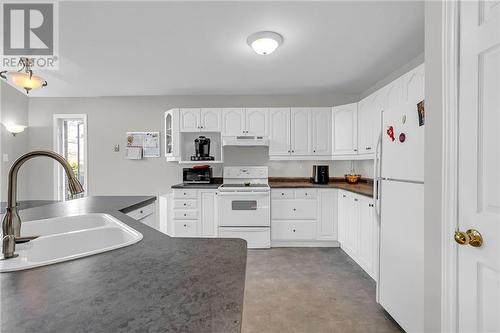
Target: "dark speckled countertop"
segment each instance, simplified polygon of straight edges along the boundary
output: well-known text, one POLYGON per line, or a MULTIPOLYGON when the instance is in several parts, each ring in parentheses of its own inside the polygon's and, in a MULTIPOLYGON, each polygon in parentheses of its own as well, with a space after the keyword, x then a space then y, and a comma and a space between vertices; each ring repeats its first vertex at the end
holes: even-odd
POLYGON ((106 197, 90 197, 21 210, 20 215, 23 221, 88 213, 108 213, 142 233, 144 237, 139 243, 104 253, 79 259, 22 271, 0 274, 1 294, 1 332, 128 332, 132 331, 163 332, 240 332, 244 290, 246 262, 246 241, 235 239, 172 238, 127 216, 122 212, 143 206, 155 200, 155 197, 110 196, 106 197))

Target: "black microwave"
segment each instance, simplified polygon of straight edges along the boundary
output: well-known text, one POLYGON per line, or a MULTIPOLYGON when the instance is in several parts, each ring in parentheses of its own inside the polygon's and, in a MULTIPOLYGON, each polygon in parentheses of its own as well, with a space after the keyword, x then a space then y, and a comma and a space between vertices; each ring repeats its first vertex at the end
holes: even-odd
POLYGON ((183 183, 188 184, 194 184, 198 183, 207 184, 211 182, 212 176, 212 169, 211 167, 199 168, 193 167, 195 168, 183 168, 183 183))

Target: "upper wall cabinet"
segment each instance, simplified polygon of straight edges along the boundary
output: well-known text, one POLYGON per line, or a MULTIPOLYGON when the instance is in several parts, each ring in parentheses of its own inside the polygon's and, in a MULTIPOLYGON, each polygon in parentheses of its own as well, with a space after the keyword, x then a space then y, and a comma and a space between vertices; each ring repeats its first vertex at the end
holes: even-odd
POLYGON ((290 156, 291 136, 291 119, 290 108, 269 108, 269 126, 270 130, 269 141, 269 156, 290 156))
POLYGON ((358 102, 358 154, 362 155, 367 154, 374 154, 376 149, 377 142, 380 131, 382 104, 382 98, 379 93, 375 93, 358 102))
POLYGON ((215 108, 184 108, 180 110, 180 131, 183 132, 221 132, 221 109, 215 108))
POLYGON ((358 128, 357 119, 357 103, 350 104, 339 106, 333 108, 333 155, 357 155, 357 126, 358 128))
POLYGON ((331 136, 332 130, 331 125, 332 109, 328 107, 322 108, 269 108, 270 139, 269 152, 270 158, 274 160, 301 159, 305 159, 314 160, 331 158, 331 136))
POLYGON ((425 70, 424 65, 421 65, 408 73, 403 77, 403 94, 406 101, 412 103, 417 104, 424 100, 425 94, 425 88, 424 86, 425 82, 424 78, 425 74, 425 70))
POLYGON ((243 135, 264 136, 269 135, 269 108, 227 108, 223 110, 223 136, 239 136, 243 135))
POLYGON ((166 111, 164 115, 164 122, 165 134, 164 138, 165 142, 164 146, 165 154, 167 161, 180 161, 179 136, 179 109, 171 109, 166 111))
POLYGON ((328 108, 311 108, 312 132, 312 154, 320 156, 327 156, 331 155, 332 151, 332 108, 326 107, 328 108))

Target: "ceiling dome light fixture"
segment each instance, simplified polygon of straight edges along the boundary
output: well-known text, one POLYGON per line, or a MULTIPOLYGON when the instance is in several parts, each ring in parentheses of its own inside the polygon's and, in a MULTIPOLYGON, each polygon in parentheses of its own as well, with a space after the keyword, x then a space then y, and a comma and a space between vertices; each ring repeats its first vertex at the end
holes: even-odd
POLYGON ((11 82, 17 86, 25 89, 27 94, 33 89, 36 89, 47 86, 47 82, 42 77, 34 75, 31 68, 33 65, 33 59, 25 58, 20 58, 19 65, 23 66, 17 71, 0 71, 0 77, 6 80, 11 82))
POLYGON ((253 34, 248 37, 247 40, 248 45, 259 55, 266 55, 270 54, 276 50, 283 42, 283 37, 279 34, 275 32, 269 31, 262 31, 253 34))

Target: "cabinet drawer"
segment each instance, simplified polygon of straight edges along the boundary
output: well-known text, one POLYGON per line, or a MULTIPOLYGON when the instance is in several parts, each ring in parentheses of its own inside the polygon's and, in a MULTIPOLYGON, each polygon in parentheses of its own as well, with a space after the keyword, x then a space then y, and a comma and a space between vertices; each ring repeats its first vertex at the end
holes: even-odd
POLYGON ((139 220, 152 214, 155 212, 155 204, 153 203, 148 205, 132 211, 126 214, 129 216, 135 219, 139 220))
POLYGON ((317 213, 317 202, 314 200, 274 200, 271 207, 272 215, 272 219, 291 219, 312 220, 316 219, 317 213))
POLYGON ((312 240, 316 239, 316 222, 310 221, 272 221, 271 234, 272 240, 286 241, 287 240, 312 240))
POLYGON ((172 206, 176 209, 196 209, 197 207, 197 200, 174 200, 174 205, 172 206))
POLYGON ((174 219, 186 220, 190 220, 197 219, 197 210, 174 210, 174 219))
POLYGON ((313 189, 296 189, 295 192, 295 198, 298 199, 316 199, 317 197, 317 190, 313 189))
POLYGON ((291 189, 274 189, 270 192, 272 193, 272 198, 275 199, 292 199, 295 197, 294 192, 295 194, 295 190, 291 189))
POLYGON ((177 237, 196 237, 197 235, 197 227, 198 223, 195 219, 195 221, 191 221, 187 220, 189 221, 174 221, 174 235, 177 237))
POLYGON ((176 189, 172 192, 174 193, 174 198, 177 199, 183 198, 186 199, 196 199, 197 197, 198 191, 194 189, 176 189))

